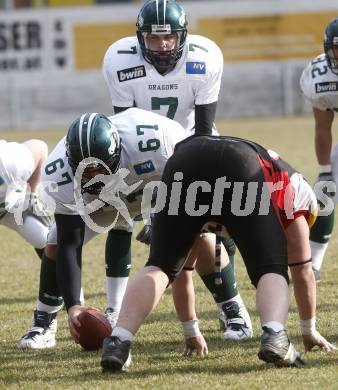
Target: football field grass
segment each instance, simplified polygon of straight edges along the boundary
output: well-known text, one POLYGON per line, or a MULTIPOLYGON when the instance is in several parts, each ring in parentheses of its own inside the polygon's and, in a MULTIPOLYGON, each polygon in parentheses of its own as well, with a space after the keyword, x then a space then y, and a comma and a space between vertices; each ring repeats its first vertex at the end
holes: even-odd
MULTIPOLYGON (((11 231, 0 226, 0 389, 206 389, 338 389, 338 352, 327 354, 317 351, 306 354, 307 366, 302 369, 290 368, 278 369, 267 365, 258 359, 257 354, 259 346, 260 330, 259 322, 255 309, 255 292, 248 279, 241 259, 237 252, 236 269, 238 286, 252 318, 255 336, 250 340, 239 342, 223 341, 218 327, 217 310, 212 298, 195 274, 196 303, 201 329, 209 346, 209 355, 204 359, 182 357, 183 341, 181 327, 176 318, 169 288, 156 309, 149 317, 136 336, 132 348, 133 362, 128 373, 112 374, 102 374, 100 367, 100 352, 86 352, 73 342, 69 335, 65 310, 58 314, 57 346, 50 350, 22 352, 16 348, 16 342, 30 327, 37 294, 39 275, 39 261, 32 248, 11 231)), ((292 118, 276 118, 217 121, 220 133, 248 138, 276 151, 303 174, 312 183, 318 173, 313 144, 313 122, 310 116, 292 118)), ((318 330, 332 342, 338 345, 338 236, 337 225, 322 269, 322 280, 318 285, 318 330)), ((105 283, 104 250, 105 235, 99 235, 84 248, 82 280, 85 294, 86 305, 105 309, 105 283)), ((46 140, 51 150, 66 130, 47 130, 43 132, 0 132, 0 138, 19 141, 34 137, 46 140)), ((303 350, 298 324, 298 316, 290 285, 291 303, 287 326, 291 339, 299 350, 303 350)), ((147 259, 148 248, 133 240, 132 265, 132 275, 141 268, 147 259)))

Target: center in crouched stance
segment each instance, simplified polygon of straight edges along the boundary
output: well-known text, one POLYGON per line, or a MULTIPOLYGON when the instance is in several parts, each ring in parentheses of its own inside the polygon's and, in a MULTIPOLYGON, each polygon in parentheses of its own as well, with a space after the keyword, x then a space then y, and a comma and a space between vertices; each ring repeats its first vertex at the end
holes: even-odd
MULTIPOLYGON (((214 224, 223 226, 233 239, 243 258, 250 280, 256 288, 256 302, 263 332, 258 356, 262 360, 281 366, 301 366, 304 362, 289 340, 285 327, 289 305, 288 282, 288 264, 292 274, 304 345, 307 351, 316 345, 326 350, 335 348, 315 330, 316 286, 311 266, 311 258, 309 242, 309 224, 314 222, 316 210, 316 199, 310 187, 300 174, 273 152, 247 140, 230 137, 201 136, 187 139, 177 145, 175 153, 168 161, 164 171, 162 196, 166 196, 163 209, 155 214, 150 256, 146 265, 134 278, 128 286, 118 321, 111 336, 104 341, 101 364, 104 370, 120 370, 129 356, 131 340, 146 317, 155 307, 166 288, 182 270, 190 249, 203 227, 214 224)), ((187 299, 187 306, 195 300, 187 299)))

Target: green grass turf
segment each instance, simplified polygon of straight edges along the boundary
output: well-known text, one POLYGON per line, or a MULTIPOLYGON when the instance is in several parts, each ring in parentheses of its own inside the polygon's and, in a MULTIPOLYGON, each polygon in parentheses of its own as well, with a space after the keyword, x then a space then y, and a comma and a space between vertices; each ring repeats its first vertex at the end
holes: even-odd
MULTIPOLYGON (((237 254, 236 269, 238 285, 253 320, 254 338, 241 342, 222 341, 217 319, 217 311, 212 299, 200 281, 195 275, 196 301, 201 329, 208 343, 209 355, 206 359, 182 358, 183 340, 180 326, 177 322, 169 290, 165 294, 158 307, 141 328, 133 343, 133 363, 128 374, 102 374, 99 364, 101 352, 85 352, 70 339, 65 312, 60 312, 56 348, 45 351, 19 351, 14 344, 30 326, 37 293, 39 274, 39 261, 33 250, 14 233, 0 226, 1 247, 0 265, 0 388, 25 389, 208 389, 338 389, 338 353, 327 354, 318 351, 307 354, 308 366, 303 369, 278 369, 267 366, 257 358, 260 332, 259 323, 255 310, 255 292, 249 281, 241 260, 237 254)), ((276 118, 218 121, 217 125, 221 133, 252 139, 275 150, 312 182, 316 178, 317 168, 313 145, 313 122, 310 116, 295 118, 276 118)), ((335 232, 323 266, 322 281, 318 285, 318 330, 333 342, 338 343, 338 287, 337 234, 335 232)), ((84 249, 83 284, 87 304, 105 309, 104 234, 92 240, 84 249)), ((34 137, 46 140, 51 149, 65 131, 50 130, 43 132, 2 132, 0 137, 9 140, 23 140, 34 137)), ((288 322, 289 334, 298 349, 303 350, 298 327, 298 314, 292 297, 288 322)), ((142 267, 147 257, 147 248, 141 244, 133 242, 133 274, 142 267)))

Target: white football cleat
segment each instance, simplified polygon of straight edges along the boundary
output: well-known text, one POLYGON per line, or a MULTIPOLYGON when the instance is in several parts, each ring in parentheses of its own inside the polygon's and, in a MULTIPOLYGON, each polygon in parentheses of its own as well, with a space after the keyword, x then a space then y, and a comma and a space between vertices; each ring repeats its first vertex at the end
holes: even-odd
POLYGON ((230 301, 223 304, 222 307, 223 310, 219 313, 220 328, 223 333, 222 338, 232 340, 242 340, 251 338, 253 335, 252 325, 250 317, 248 311, 244 305, 239 306, 239 304, 235 301, 230 301))
POLYGON ((41 311, 34 310, 34 317, 32 327, 19 341, 16 346, 20 349, 42 349, 53 348, 56 344, 56 338, 57 324, 56 313, 51 314, 41 311))

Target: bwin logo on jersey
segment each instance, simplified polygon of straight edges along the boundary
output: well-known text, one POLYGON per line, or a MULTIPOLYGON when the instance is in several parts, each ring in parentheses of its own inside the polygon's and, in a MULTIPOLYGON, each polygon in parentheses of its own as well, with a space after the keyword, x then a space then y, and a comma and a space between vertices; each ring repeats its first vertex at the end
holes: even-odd
POLYGON ((140 175, 152 172, 156 169, 155 168, 153 162, 150 160, 134 165, 134 168, 137 175, 140 175))
POLYGON ((122 70, 117 72, 119 81, 122 82, 130 80, 139 78, 147 76, 146 75, 146 73, 144 65, 136 67, 135 67, 122 70))
POLYGON ((189 74, 206 74, 206 63, 204 62, 187 62, 186 65, 186 73, 189 74))
POLYGON ((338 82, 332 82, 334 81, 329 82, 315 83, 315 89, 316 93, 334 92, 338 91, 338 82))

